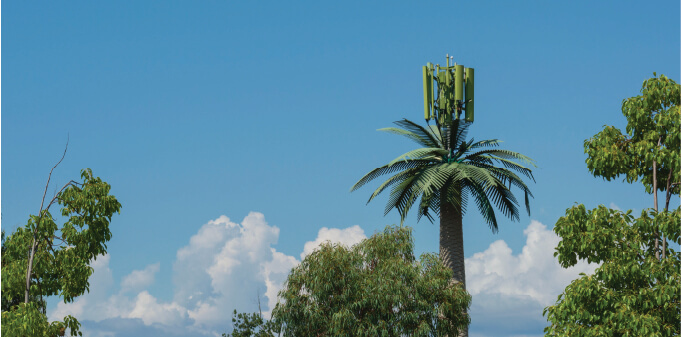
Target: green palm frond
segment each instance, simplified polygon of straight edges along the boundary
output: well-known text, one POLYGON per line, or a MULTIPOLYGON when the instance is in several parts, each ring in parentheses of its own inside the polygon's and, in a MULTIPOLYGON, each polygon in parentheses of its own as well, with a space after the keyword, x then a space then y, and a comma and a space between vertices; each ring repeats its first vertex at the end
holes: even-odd
POLYGON ((483 189, 477 183, 473 182, 468 182, 465 186, 468 191, 469 189, 473 197, 483 218, 487 223, 490 227, 494 233, 498 232, 498 225, 494 211, 492 205, 483 189))
MULTIPOLYGON (((508 169, 512 169, 517 171, 536 182, 532 174, 532 173, 531 169, 513 162, 509 160, 502 158, 492 158, 495 160, 501 163, 504 167, 508 169)), ((482 156, 486 158, 488 157, 486 156, 482 156)))
POLYGON ((459 145, 464 142, 468 132, 468 129, 471 123, 456 119, 453 122, 450 128, 446 128, 446 133, 449 134, 444 137, 449 139, 449 143, 447 144, 449 149, 455 149, 459 148, 459 145))
MULTIPOLYGON (((531 215, 529 203, 529 196, 534 197, 528 187, 519 177, 509 170, 496 168, 499 171, 504 171, 501 175, 504 179, 508 179, 510 184, 514 185, 520 189, 524 191, 524 198, 526 209, 528 216, 531 215)), ((530 177, 535 181, 530 171, 530 177)), ((509 188, 510 191, 510 185, 509 188)))
POLYGON ((431 135, 437 140, 440 147, 444 148, 444 144, 442 135, 440 129, 436 126, 438 125, 428 125, 428 129, 431 135))
MULTIPOLYGON (((419 177, 423 179, 413 181, 408 192, 401 195, 402 199, 396 199, 397 204, 396 207, 401 216, 401 221, 403 224, 408 212, 419 197, 421 198, 421 202, 419 206, 418 220, 422 212, 421 208, 426 206, 423 202, 429 202, 433 195, 438 194, 440 189, 444 186, 449 178, 447 172, 441 170, 441 164, 436 172, 419 177)), ((429 219, 433 217, 427 216, 429 219)))
POLYGON ((375 169, 369 172, 356 183, 352 187, 350 191, 354 191, 376 178, 382 175, 389 174, 399 170, 404 170, 420 166, 424 166, 428 165, 433 161, 426 159, 415 159, 417 160, 403 161, 398 162, 391 165, 385 165, 381 167, 375 169))
POLYGON ((466 156, 466 160, 470 157, 483 156, 483 155, 492 156, 504 159, 512 159, 519 160, 528 164, 535 166, 534 161, 530 158, 519 153, 511 151, 505 150, 493 149, 485 150, 470 154, 466 156))
POLYGON ((385 165, 371 171, 359 180, 350 190, 353 191, 382 175, 395 173, 380 185, 372 194, 367 203, 390 187, 390 193, 385 209, 386 216, 392 209, 397 209, 403 223, 411 207, 418 206, 417 222, 424 216, 433 222, 435 216, 441 216, 440 209, 441 203, 449 203, 464 215, 466 211, 468 198, 472 197, 484 219, 495 233, 499 229, 494 209, 495 207, 512 220, 519 220, 518 202, 511 190, 512 186, 521 190, 525 193, 525 204, 529 215, 529 197, 533 196, 528 187, 516 172, 535 181, 529 165, 536 166, 533 160, 526 156, 512 151, 488 148, 498 146, 502 142, 496 139, 479 141, 465 140, 470 123, 456 119, 447 130, 440 125, 424 127, 405 119, 394 123, 402 128, 388 128, 380 130, 407 137, 423 146, 399 156, 385 165))
POLYGON ((391 166, 399 162, 414 160, 418 159, 435 160, 440 160, 449 153, 445 150, 440 148, 420 148, 408 152, 394 159, 386 165, 391 166))
POLYGON ((390 133, 406 137, 414 141, 418 144, 424 147, 439 147, 439 145, 429 137, 425 137, 416 133, 409 131, 393 127, 386 128, 382 128, 377 130, 378 131, 390 133))
POLYGON ((417 222, 419 222, 422 216, 426 216, 429 220, 429 221, 434 222, 434 218, 430 213, 431 209, 439 218, 439 204, 440 192, 436 190, 431 192, 425 193, 422 195, 417 215, 417 222))
POLYGON ((448 179, 447 173, 442 170, 442 165, 435 165, 421 169, 417 172, 403 181, 392 190, 386 208, 385 215, 393 208, 397 208, 402 217, 405 217, 411 205, 410 199, 413 200, 413 196, 418 196, 422 194, 425 189, 440 189, 448 179), (404 208, 409 203, 409 207, 404 208))
POLYGON ((397 125, 408 131, 409 131, 423 138, 428 140, 428 145, 423 144, 426 147, 442 147, 441 137, 438 137, 439 131, 434 133, 432 128, 427 129, 420 125, 406 119, 402 119, 404 120, 393 122, 397 125))
MULTIPOLYGON (((510 190, 510 185, 514 185, 523 191, 525 195, 525 203, 526 209, 528 216, 532 213, 530 211, 529 200, 529 196, 533 196, 528 187, 515 173, 505 168, 500 168, 492 166, 484 165, 482 166, 494 174, 497 179, 501 181, 505 187, 507 180, 509 185, 508 189, 510 190)), ((534 178, 529 169, 523 168, 528 171, 529 171, 527 175, 534 181, 534 178)), ((523 169, 518 171, 525 173, 523 169)))
POLYGON ((492 139, 490 140, 485 140, 474 143, 468 148, 471 149, 476 149, 476 148, 492 146, 492 147, 497 146, 499 146, 500 142, 501 144, 503 142, 497 139, 492 139))
POLYGON ((393 176, 380 185, 372 194, 367 202, 367 204, 386 189, 396 183, 400 183, 414 174, 418 173, 418 168, 414 167, 415 168, 408 169, 398 173, 393 176))
POLYGON ((490 196, 496 207, 502 211, 502 213, 508 217, 513 221, 519 221, 518 201, 508 188, 502 184, 501 184, 490 187, 487 192, 490 196))

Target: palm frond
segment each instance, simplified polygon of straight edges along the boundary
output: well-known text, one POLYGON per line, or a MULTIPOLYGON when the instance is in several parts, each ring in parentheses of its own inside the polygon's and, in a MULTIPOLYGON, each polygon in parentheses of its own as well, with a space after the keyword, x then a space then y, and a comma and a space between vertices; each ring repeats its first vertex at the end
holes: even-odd
POLYGON ((466 136, 467 138, 468 129, 471 123, 459 119, 453 120, 452 126, 449 130, 450 134, 449 139, 449 143, 448 145, 450 149, 457 149, 462 142, 465 142, 466 136))
MULTIPOLYGON (((508 169, 494 168, 495 174, 499 174, 499 179, 505 179, 509 180, 509 183, 523 190, 524 194, 525 203, 526 209, 528 216, 531 215, 529 201, 529 196, 534 197, 526 184, 516 175, 508 169), (499 171, 501 173, 495 173, 499 171)), ((534 180, 533 178, 530 172, 530 176, 534 180)))
POLYGON ((519 220, 519 213, 517 208, 518 202, 512 192, 504 185, 499 180, 499 183, 491 186, 485 186, 484 189, 486 193, 490 196, 492 200, 499 210, 503 212, 505 216, 509 217, 512 221, 519 220))
POLYGON ((407 119, 402 119, 404 120, 393 122, 397 125, 408 131, 409 131, 423 138, 428 140, 429 145, 423 145, 426 147, 441 147, 441 142, 439 142, 436 133, 433 133, 431 128, 426 129, 422 126, 407 119))
POLYGON ((448 179, 447 171, 442 170, 442 164, 428 167, 418 171, 413 176, 402 181, 399 185, 395 186, 391 192, 390 198, 385 209, 385 215, 393 208, 397 208, 401 215, 405 217, 414 200, 413 195, 419 196, 427 189, 436 190, 442 188, 448 179))
POLYGON ((432 163, 432 161, 427 159, 416 159, 414 160, 397 162, 392 165, 385 165, 375 169, 371 171, 364 176, 356 183, 352 187, 350 191, 354 191, 376 178, 382 175, 389 174, 399 170, 404 170, 415 167, 428 165, 432 163))
POLYGON ((396 174, 381 184, 372 194, 367 202, 367 204, 387 188, 399 182, 400 183, 420 169, 417 167, 413 168, 407 169, 403 171, 396 174))
POLYGON ((442 135, 441 130, 436 126, 438 125, 428 125, 429 129, 430 132, 437 141, 440 148, 444 148, 444 144, 442 135))
POLYGON ((443 201, 455 207, 456 210, 461 211, 463 216, 463 211, 461 194, 461 190, 462 180, 452 179, 446 183, 447 184, 444 189, 446 195, 442 197, 445 199, 443 201))
POLYGON ((390 187, 390 193, 385 209, 386 216, 392 209, 397 209, 403 223, 411 207, 418 205, 417 222, 425 215, 432 223, 436 216, 441 216, 441 203, 448 203, 453 205, 464 214, 468 206, 468 197, 473 198, 479 210, 493 232, 499 231, 494 208, 498 208, 502 213, 513 221, 519 220, 518 201, 511 191, 512 185, 524 191, 526 208, 529 215, 529 198, 532 194, 519 175, 535 180, 530 165, 537 167, 532 159, 517 152, 495 149, 502 142, 496 139, 477 141, 466 138, 470 124, 462 120, 454 120, 448 129, 438 125, 421 126, 406 119, 394 123, 398 126, 379 130, 410 138, 424 147, 407 152, 394 159, 387 164, 371 171, 361 178, 350 190, 354 191, 380 176, 394 173, 371 194, 368 203, 390 187))
POLYGON ((499 143, 504 142, 497 139, 492 139, 490 140, 485 140, 474 143, 468 148, 470 149, 474 149, 482 147, 486 147, 490 146, 494 147, 495 146, 499 146, 499 143))
MULTIPOLYGON (((502 183, 505 187, 507 180, 509 184, 514 185, 524 191, 525 197, 525 202, 526 210, 529 216, 531 214, 530 210, 529 201, 530 196, 534 197, 528 187, 523 181, 520 177, 510 170, 506 168, 502 168, 486 165, 478 165, 493 173, 502 183)), ((531 173, 531 170, 524 168, 529 171, 527 175, 534 181, 534 177, 531 173)), ((521 170, 519 171, 525 173, 525 170, 521 170)), ((510 185, 509 188, 510 191, 510 185)))
POLYGON ((460 176, 459 180, 473 180, 478 182, 486 186, 496 184, 498 180, 490 171, 478 166, 471 165, 465 164, 451 163, 446 166, 447 169, 452 170, 456 170, 460 176))
POLYGON ((449 153, 445 150, 440 148, 420 148, 408 152, 403 154, 389 162, 386 166, 391 166, 399 162, 403 161, 407 161, 419 159, 435 160, 439 161, 441 158, 449 153))
POLYGON ((425 137, 410 131, 398 128, 392 127, 384 128, 376 130, 378 131, 390 133, 406 137, 414 141, 420 145, 424 147, 438 147, 437 143, 432 141, 429 137, 425 137))
POLYGON ((536 165, 532 159, 519 153, 512 151, 496 149, 488 149, 490 150, 485 150, 469 154, 464 158, 468 159, 473 157, 486 155, 489 156, 494 156, 499 158, 520 160, 521 161, 536 167, 536 165))
POLYGON ((473 197, 483 218, 488 224, 494 233, 498 232, 498 225, 496 217, 492 205, 482 187, 478 184, 473 181, 467 181, 465 185, 464 184, 464 189, 470 190, 473 197))
POLYGON ((420 222, 421 216, 426 216, 431 223, 434 223, 434 218, 430 213, 431 209, 439 218, 440 214, 439 210, 440 202, 440 190, 436 190, 431 193, 426 193, 422 196, 417 215, 417 222, 420 222))
POLYGON ((536 182, 533 176, 532 171, 532 170, 524 166, 520 165, 516 163, 503 158, 493 157, 489 159, 493 159, 499 162, 501 162, 504 167, 508 169, 512 169, 519 172, 536 182))

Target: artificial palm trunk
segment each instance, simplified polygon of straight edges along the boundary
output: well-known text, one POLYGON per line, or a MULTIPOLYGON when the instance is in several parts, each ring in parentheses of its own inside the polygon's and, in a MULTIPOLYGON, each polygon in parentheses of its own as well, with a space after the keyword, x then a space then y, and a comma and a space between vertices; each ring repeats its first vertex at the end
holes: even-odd
MULTIPOLYGON (((465 290, 465 277, 464 254, 462 220, 462 213, 459 207, 446 202, 443 197, 440 207, 440 257, 444 265, 451 269, 453 273, 452 283, 461 283, 465 290)), ((459 333, 459 337, 468 337, 468 326, 459 333)), ((459 190, 459 196, 455 197, 460 198, 460 191, 459 190)))

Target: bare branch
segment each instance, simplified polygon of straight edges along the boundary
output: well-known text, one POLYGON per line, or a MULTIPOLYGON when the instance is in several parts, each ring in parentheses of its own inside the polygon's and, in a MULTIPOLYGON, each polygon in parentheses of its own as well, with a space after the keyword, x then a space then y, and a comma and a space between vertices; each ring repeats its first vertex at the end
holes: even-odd
MULTIPOLYGON (((69 137, 67 133, 67 140, 64 152, 60 160, 54 165, 50 171, 44 193, 42 199, 40 209, 38 215, 38 220, 35 227, 33 234, 33 239, 30 253, 28 261, 26 279, 25 294, 24 303, 29 303, 29 296, 31 280, 32 272, 33 261, 35 256, 35 251, 37 244, 36 239, 37 231, 43 215, 43 210, 44 202, 46 194, 50 181, 52 172, 63 160, 66 154, 68 147, 69 137)), ((49 204, 48 207, 49 208, 56 198, 56 195, 49 204)), ((69 183, 63 187, 62 190, 68 185, 71 183, 69 183)))
POLYGON ((51 175, 54 169, 62 162, 65 157, 68 147, 69 137, 67 133, 67 140, 65 148, 63 155, 59 161, 54 165, 50 171, 44 193, 41 203, 39 214, 42 212, 45 198, 47 190, 51 177, 51 175))
POLYGON ((49 209, 52 204, 56 201, 59 195, 65 189, 69 186, 77 186, 78 183, 72 180, 71 180, 61 188, 59 192, 51 199, 46 208, 47 209, 49 209))

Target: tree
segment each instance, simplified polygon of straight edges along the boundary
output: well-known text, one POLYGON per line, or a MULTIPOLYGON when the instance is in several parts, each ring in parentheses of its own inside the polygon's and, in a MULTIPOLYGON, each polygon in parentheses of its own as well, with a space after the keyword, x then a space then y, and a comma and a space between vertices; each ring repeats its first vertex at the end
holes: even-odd
MULTIPOLYGON (((23 302, 24 298, 23 293, 22 295, 11 298, 7 298, 4 296, 0 296, 1 304, 1 312, 9 311, 13 307, 23 302)), ((4 267, 7 261, 10 260, 5 254, 6 251, 5 246, 5 233, 3 229, 1 232, 1 254, 2 266, 4 267)), ((33 294, 30 300, 32 302, 38 302, 39 307, 43 308, 43 313, 45 313, 45 309, 46 305, 41 298, 33 294)))
POLYGON ((382 175, 398 172, 381 184, 373 193, 367 203, 372 200, 386 189, 392 186, 390 197, 385 209, 385 214, 396 207, 403 222, 412 206, 420 199, 418 206, 418 220, 425 215, 432 223, 434 219, 431 212, 440 217, 440 257, 445 265, 453 271, 453 282, 462 284, 465 290, 465 275, 462 218, 465 213, 469 195, 473 198, 484 219, 494 232, 498 232, 498 224, 492 203, 513 220, 519 220, 518 202, 511 191, 511 185, 516 186, 524 192, 526 209, 530 214, 529 197, 533 195, 521 178, 511 170, 517 171, 534 181, 531 169, 515 162, 516 160, 535 166, 530 158, 518 153, 506 150, 482 148, 498 146, 500 141, 495 139, 476 142, 465 139, 470 124, 459 119, 454 119, 449 128, 440 124, 426 128, 406 119, 394 123, 402 128, 387 128, 378 130, 404 136, 424 147, 403 154, 385 165, 370 171, 351 188, 351 192, 382 175), (495 163, 501 163, 503 167, 494 166, 495 163))
MULTIPOLYGON (((622 175, 626 181, 630 183, 641 180, 647 193, 653 193, 654 209, 658 211, 657 191, 666 191, 665 211, 668 211, 671 196, 680 194, 681 171, 679 165, 681 161, 681 114, 679 108, 681 98, 679 84, 663 75, 644 80, 640 95, 623 100, 622 111, 627 120, 626 135, 613 126, 605 126, 602 131, 584 142, 585 153, 588 154, 587 167, 594 176, 600 176, 609 181, 622 175)), ((662 257, 666 257, 666 239, 663 239, 662 257)), ((660 245, 657 238, 654 244, 656 251, 660 245)))
POLYGON ((223 333, 221 337, 273 337, 280 332, 280 327, 273 322, 275 321, 266 320, 263 318, 261 313, 254 313, 250 314, 244 313, 238 313, 234 309, 232 321, 234 326, 232 333, 230 334, 223 333))
POLYGON ((627 119, 627 137, 616 127, 607 126, 598 134, 584 142, 587 167, 594 176, 601 176, 608 181, 621 175, 630 183, 641 180, 647 192, 654 194, 654 208, 642 211, 641 216, 634 220, 630 214, 608 209, 601 205, 588 213, 582 204, 567 210, 566 216, 559 219, 554 230, 562 239, 554 254, 564 268, 576 264, 577 258, 602 264, 593 275, 584 275, 570 284, 554 306, 547 307, 544 312, 552 324, 544 330, 550 336, 594 336, 598 335, 627 336, 670 336, 679 334, 678 323, 681 319, 681 305, 679 299, 679 270, 681 266, 679 254, 666 246, 667 239, 679 244, 679 228, 681 208, 669 213, 670 195, 679 194, 679 161, 681 157, 679 97, 679 85, 663 75, 643 81, 642 95, 623 100, 622 111, 627 119), (665 209, 658 213, 657 191, 666 191, 665 209), (661 260, 659 244, 660 233, 663 239, 661 260))
POLYGON ((38 215, 31 215, 26 226, 19 228, 3 242, 2 261, 2 295, 3 301, 2 324, 2 335, 7 336, 63 336, 66 328, 70 328, 72 336, 83 334, 79 331, 80 324, 77 319, 69 315, 64 320, 48 323, 43 297, 58 295, 63 297, 65 303, 71 302, 78 296, 89 290, 89 277, 94 270, 88 264, 99 255, 106 253, 106 243, 111 237, 109 226, 113 214, 120 212, 121 205, 113 195, 109 195, 110 185, 93 175, 90 169, 81 170, 82 182, 70 181, 44 206, 45 198, 51 175, 57 163, 50 172, 38 215), (56 203, 61 205, 61 215, 68 219, 59 229, 49 209, 56 203), (24 298, 22 303, 16 303, 18 298, 24 298), (9 308, 5 311, 5 302, 9 308))
POLYGON ((593 275, 584 275, 571 283, 559 297, 556 304, 545 308, 543 313, 551 324, 543 330, 549 336, 678 336, 681 317, 681 303, 679 295, 681 290, 681 254, 670 248, 666 260, 655 256, 657 251, 654 247, 656 233, 663 233, 670 241, 680 244, 681 207, 672 212, 657 212, 651 209, 644 210, 635 221, 630 210, 625 213, 602 206, 589 211, 581 204, 567 210, 566 216, 560 218, 553 229, 562 238, 554 253, 562 267, 567 268, 575 265, 579 259, 602 264, 593 275))
POLYGON ((466 310, 470 304, 470 297, 460 284, 451 284, 452 272, 433 254, 423 254, 418 262, 413 255, 413 241, 411 229, 407 227, 386 227, 383 233, 376 234, 349 249, 341 245, 326 243, 303 260, 289 275, 283 289, 279 294, 283 302, 278 303, 273 310, 274 323, 283 328, 283 336, 431 336, 454 335, 468 325, 469 319, 466 310))

